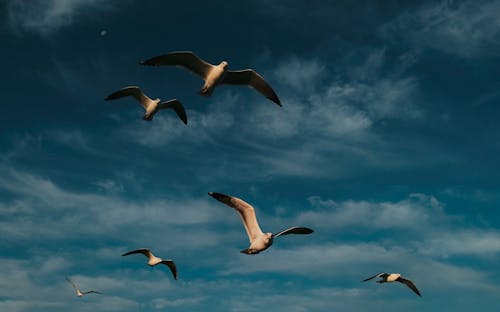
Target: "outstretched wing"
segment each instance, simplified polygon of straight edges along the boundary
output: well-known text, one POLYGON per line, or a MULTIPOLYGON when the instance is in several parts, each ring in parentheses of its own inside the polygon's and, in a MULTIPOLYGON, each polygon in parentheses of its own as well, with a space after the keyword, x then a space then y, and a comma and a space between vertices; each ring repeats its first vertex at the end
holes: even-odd
POLYGON ((79 290, 78 288, 70 279, 66 277, 66 281, 72 286, 76 293, 77 291, 77 294, 79 290))
POLYGON ((109 95, 104 99, 107 100, 112 100, 128 96, 131 96, 134 97, 146 110, 148 101, 153 101, 143 93, 139 87, 135 86, 130 86, 124 88, 109 95))
POLYGON ((389 275, 386 273, 379 273, 363 280, 363 282, 370 280, 377 277, 384 277, 389 275))
POLYGON ((244 69, 246 70, 234 71, 227 71, 220 83, 226 84, 237 85, 246 85, 253 88, 272 101, 281 106, 281 103, 278 97, 270 85, 265 81, 263 77, 258 74, 258 73, 251 69, 244 69))
POLYGON ((175 280, 177 280, 177 271, 175 263, 171 260, 162 260, 161 263, 167 265, 172 273, 174 277, 175 280))
POLYGON ((419 296, 421 296, 420 292, 419 291, 413 283, 413 282, 407 279, 400 277, 399 278, 395 280, 397 281, 404 284, 410 288, 412 290, 419 296))
POLYGON ((168 108, 174 109, 174 110, 178 116, 183 122, 183 123, 187 124, 187 116, 184 107, 181 102, 176 99, 175 99, 170 100, 165 102, 161 102, 158 107, 160 108, 158 109, 170 109, 168 108))
POLYGON ((189 70, 205 79, 210 71, 214 66, 206 62, 198 57, 193 53, 189 51, 178 51, 162 55, 151 58, 145 61, 140 62, 141 65, 160 66, 178 66, 183 67, 189 70))
POLYGON ((123 256, 127 256, 131 254, 135 254, 139 253, 144 255, 149 258, 153 256, 150 250, 146 248, 141 248, 143 249, 139 249, 131 251, 121 255, 123 256))
POLYGON ((90 293, 103 294, 103 293, 96 291, 92 290, 90 291, 82 292, 83 295, 89 294, 90 293))
POLYGON ((273 234, 273 237, 276 237, 284 235, 293 234, 310 234, 314 232, 312 229, 305 227, 292 227, 287 229, 286 229, 279 232, 275 234, 273 234))
POLYGON ((207 193, 216 199, 221 202, 235 209, 239 213, 248 236, 251 243, 263 234, 262 230, 261 230, 257 221, 255 211, 253 207, 249 204, 242 200, 238 198, 223 194, 212 192, 207 193))

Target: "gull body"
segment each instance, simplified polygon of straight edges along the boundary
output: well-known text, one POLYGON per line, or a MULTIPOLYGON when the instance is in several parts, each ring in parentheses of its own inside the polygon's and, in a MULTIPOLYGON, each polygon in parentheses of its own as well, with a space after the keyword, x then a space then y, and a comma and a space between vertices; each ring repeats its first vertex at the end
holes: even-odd
POLYGON ((146 248, 141 248, 143 249, 139 249, 128 252, 124 254, 121 255, 123 256, 127 256, 131 254, 135 254, 139 253, 145 255, 148 259, 147 265, 151 266, 155 266, 159 264, 164 264, 169 267, 169 268, 172 273, 175 280, 177 280, 177 271, 176 266, 173 260, 169 259, 163 259, 155 256, 150 250, 146 248))
POLYGON ((255 210, 251 205, 238 198, 219 193, 209 192, 208 194, 219 201, 235 209, 239 213, 248 236, 251 245, 246 249, 241 251, 241 253, 250 254, 257 254, 269 248, 273 243, 275 238, 282 235, 295 234, 311 234, 314 230, 304 227, 292 227, 279 232, 275 234, 269 232, 265 233, 261 230, 256 218, 255 210))
POLYGON ((129 86, 115 92, 106 97, 105 100, 112 100, 124 97, 131 96, 136 99, 143 108, 144 108, 145 112, 143 119, 147 121, 151 121, 156 113, 160 110, 165 109, 173 109, 184 124, 187 124, 187 118, 185 110, 181 102, 176 99, 173 99, 165 102, 161 102, 160 98, 152 99, 145 95, 139 87, 135 86, 129 86))
POLYGON ((404 284, 408 287, 419 296, 421 296, 420 292, 419 291, 413 283, 413 282, 407 279, 402 277, 401 274, 397 273, 390 273, 392 274, 384 273, 379 273, 375 275, 365 279, 362 282, 367 281, 377 277, 381 279, 376 281, 378 283, 389 283, 394 282, 396 281, 404 284))
POLYGON ((141 65, 160 66, 178 66, 187 69, 201 77, 205 82, 199 93, 205 96, 210 96, 216 86, 221 84, 238 85, 245 85, 254 89, 281 107, 280 100, 270 85, 257 72, 252 69, 247 69, 236 71, 232 71, 228 70, 228 61, 223 61, 218 65, 210 64, 200 58, 190 51, 177 51, 154 57, 140 63, 141 65))
POLYGON ((72 282, 69 278, 66 278, 66 281, 72 286, 75 291, 77 297, 81 297, 87 294, 92 293, 101 294, 103 293, 94 290, 86 291, 87 292, 82 292, 76 284, 72 282))

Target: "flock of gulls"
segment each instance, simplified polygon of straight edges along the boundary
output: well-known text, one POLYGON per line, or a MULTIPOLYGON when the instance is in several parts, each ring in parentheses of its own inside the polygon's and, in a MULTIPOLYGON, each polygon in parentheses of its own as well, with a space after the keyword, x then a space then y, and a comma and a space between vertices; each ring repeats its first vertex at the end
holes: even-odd
MULTIPOLYGON (((177 51, 154 57, 140 63, 141 65, 154 66, 175 66, 184 68, 198 75, 204 80, 204 84, 199 93, 204 96, 211 96, 216 86, 223 84, 248 86, 254 89, 273 102, 281 107, 281 102, 271 86, 266 82, 262 76, 252 69, 247 69, 236 71, 228 70, 228 62, 224 61, 217 65, 212 65, 201 59, 193 53, 188 51, 177 51)), ((258 223, 254 207, 239 198, 216 192, 211 192, 207 194, 220 202, 234 209, 239 215, 249 239, 250 246, 240 252, 249 255, 255 255, 271 247, 276 237, 293 234, 300 234, 304 235, 313 233, 312 229, 305 227, 290 227, 274 234, 270 232, 264 233, 258 223)), ((130 96, 136 99, 145 110, 143 120, 150 121, 159 110, 172 109, 183 123, 187 125, 188 120, 184 106, 179 100, 173 99, 163 102, 158 98, 154 100, 145 95, 138 86, 128 86, 107 96, 104 100, 113 100, 130 96)), ((170 270, 174 279, 178 280, 177 267, 173 260, 156 257, 149 248, 142 248, 123 253, 122 257, 134 254, 142 254, 148 258, 147 265, 152 266, 164 263, 170 270)), ((421 296, 420 292, 411 280, 402 277, 400 273, 379 273, 363 280, 363 282, 378 278, 377 283, 389 283, 397 281, 404 284, 419 296, 421 296)), ((101 292, 94 290, 82 292, 74 282, 67 278, 67 282, 72 286, 78 298, 91 293, 102 294, 101 292)))

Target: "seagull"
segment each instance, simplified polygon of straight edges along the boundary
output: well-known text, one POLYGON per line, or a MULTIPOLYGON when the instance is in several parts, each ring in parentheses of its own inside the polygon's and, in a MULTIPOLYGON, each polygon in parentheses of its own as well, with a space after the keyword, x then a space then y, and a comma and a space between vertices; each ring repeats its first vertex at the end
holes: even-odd
POLYGON ((390 273, 392 274, 384 273, 380 273, 363 280, 363 282, 370 280, 377 277, 382 278, 379 280, 377 280, 377 283, 381 283, 392 282, 396 281, 404 284, 410 288, 412 290, 419 296, 421 296, 420 292, 419 291, 413 283, 413 282, 409 280, 402 277, 401 278, 401 274, 397 273, 390 273))
POLYGON ((187 124, 187 118, 185 110, 181 102, 176 99, 174 99, 164 102, 160 102, 160 99, 153 100, 144 94, 139 87, 135 86, 129 86, 111 94, 104 99, 107 100, 112 100, 128 96, 132 96, 142 105, 146 112, 142 118, 147 121, 151 121, 156 113, 160 110, 165 109, 174 109, 178 116, 183 122, 185 124, 187 124))
POLYGON ((263 233, 258 224, 254 208, 249 204, 238 198, 219 193, 209 192, 208 194, 217 200, 235 209, 239 213, 250 241, 250 247, 241 251, 241 253, 248 254, 257 254, 269 248, 273 243, 273 239, 282 235, 295 234, 311 234, 314 230, 304 227, 292 227, 281 231, 275 234, 271 233, 263 233))
POLYGON ((252 69, 247 69, 236 71, 230 71, 227 69, 228 65, 228 61, 223 61, 218 65, 212 65, 201 59, 192 52, 188 51, 177 51, 151 58, 145 61, 140 62, 141 65, 159 66, 177 66, 182 67, 200 76, 204 79, 205 83, 199 93, 204 96, 210 96, 215 88, 218 84, 240 85, 246 85, 254 89, 281 107, 280 100, 270 85, 257 72, 252 69))
POLYGON ((92 290, 84 292, 81 292, 81 291, 76 284, 73 283, 70 279, 66 277, 66 281, 74 288, 77 297, 81 297, 87 294, 91 293, 102 294, 101 292, 96 291, 92 290))
POLYGON ((154 266, 161 263, 167 265, 171 271, 173 275, 175 280, 177 280, 177 271, 176 266, 173 260, 168 259, 164 260, 153 255, 153 254, 150 250, 146 248, 141 248, 143 249, 139 249, 128 252, 122 255, 123 256, 127 256, 131 254, 134 254, 139 253, 144 255, 148 257, 148 261, 147 265, 154 266))

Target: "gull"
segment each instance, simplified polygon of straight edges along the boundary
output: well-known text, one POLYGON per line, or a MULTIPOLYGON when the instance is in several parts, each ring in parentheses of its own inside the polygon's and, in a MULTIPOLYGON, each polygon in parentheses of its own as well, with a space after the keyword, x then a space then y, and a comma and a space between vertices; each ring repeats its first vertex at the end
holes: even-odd
POLYGON ((151 58, 145 61, 140 62, 141 65, 160 66, 177 66, 182 67, 200 76, 204 79, 205 83, 200 92, 201 95, 210 96, 216 86, 220 84, 239 85, 245 85, 254 89, 281 107, 280 100, 270 85, 257 72, 252 69, 247 69, 236 71, 228 71, 228 61, 223 61, 218 65, 212 65, 201 59, 192 52, 188 51, 177 51, 151 58))
POLYGON ((174 277, 175 280, 177 280, 177 271, 176 266, 173 260, 167 259, 165 259, 165 260, 155 256, 154 255, 150 250, 146 248, 141 248, 143 249, 139 249, 128 252, 124 254, 121 255, 123 256, 127 256, 127 255, 139 253, 144 255, 149 258, 147 264, 151 266, 154 266, 161 263, 167 265, 172 273, 174 277))
POLYGON ((160 110, 165 109, 173 109, 177 114, 180 119, 187 125, 187 118, 185 110, 181 102, 176 99, 174 99, 164 102, 160 102, 160 99, 153 100, 144 94, 139 87, 135 86, 130 86, 122 89, 111 94, 104 99, 107 100, 112 100, 128 96, 134 97, 141 105, 146 111, 143 117, 143 119, 147 121, 151 121, 156 113, 160 110))
POLYGON ((76 284, 73 283, 70 279, 66 277, 66 281, 74 288, 77 297, 81 297, 87 294, 91 293, 102 294, 101 292, 96 291, 92 290, 84 292, 81 292, 81 291, 76 284))
POLYGON ((309 234, 313 232, 313 230, 305 227, 292 227, 281 231, 275 234, 271 233, 263 233, 258 224, 254 208, 249 204, 238 198, 219 193, 209 192, 208 194, 217 200, 235 209, 239 213, 246 231, 249 238, 250 244, 249 248, 241 251, 241 253, 248 254, 257 254, 269 248, 273 243, 274 238, 284 235, 293 234, 309 234))
POLYGON ((419 291, 413 283, 413 282, 409 280, 402 277, 401 278, 401 274, 397 273, 390 273, 392 274, 384 273, 380 273, 363 280, 363 282, 370 280, 377 277, 382 278, 379 280, 377 280, 377 283, 381 283, 392 282, 396 281, 404 284, 410 288, 412 290, 419 296, 421 296, 420 292, 419 291))

